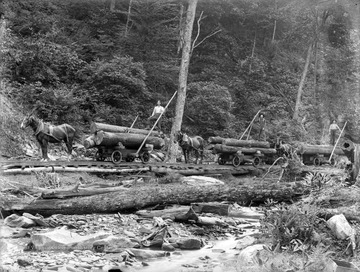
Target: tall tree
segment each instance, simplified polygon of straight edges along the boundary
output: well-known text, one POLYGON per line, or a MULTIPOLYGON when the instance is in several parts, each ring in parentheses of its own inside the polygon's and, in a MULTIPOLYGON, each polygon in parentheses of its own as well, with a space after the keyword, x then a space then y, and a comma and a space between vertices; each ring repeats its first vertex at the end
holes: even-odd
POLYGON ((181 128, 183 117, 186 96, 187 80, 189 67, 191 48, 191 39, 192 33, 196 10, 198 0, 189 0, 188 5, 184 35, 184 44, 182 50, 182 56, 179 75, 179 83, 177 96, 176 111, 174 120, 171 131, 170 138, 170 146, 168 152, 168 158, 170 162, 175 162, 177 150, 177 146, 174 142, 176 132, 180 130, 181 128))

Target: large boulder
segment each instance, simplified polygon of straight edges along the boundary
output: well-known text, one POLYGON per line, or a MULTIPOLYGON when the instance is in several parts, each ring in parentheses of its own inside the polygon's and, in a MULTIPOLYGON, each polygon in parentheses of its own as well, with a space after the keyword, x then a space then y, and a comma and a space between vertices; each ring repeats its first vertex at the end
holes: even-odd
POLYGON ((6 225, 10 227, 16 227, 29 228, 35 226, 36 226, 36 222, 28 217, 16 215, 17 214, 13 214, 5 218, 4 223, 6 225))
POLYGON ((348 238, 349 237, 351 238, 355 236, 355 231, 350 225, 343 214, 338 214, 340 215, 335 215, 330 218, 327 222, 328 227, 329 227, 337 238, 343 240, 348 238))
POLYGON ((31 237, 31 240, 27 247, 28 250, 51 251, 77 250, 93 249, 93 243, 99 240, 110 236, 110 234, 102 232, 90 235, 85 236, 81 236, 68 230, 64 228, 56 229, 50 232, 41 233, 35 234, 31 237))

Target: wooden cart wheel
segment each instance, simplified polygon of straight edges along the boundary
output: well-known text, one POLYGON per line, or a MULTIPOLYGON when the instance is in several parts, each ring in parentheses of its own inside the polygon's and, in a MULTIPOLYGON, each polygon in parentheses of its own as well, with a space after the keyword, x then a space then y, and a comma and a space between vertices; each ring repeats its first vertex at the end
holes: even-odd
POLYGON ((149 152, 146 151, 144 152, 141 154, 140 153, 140 158, 143 163, 145 163, 149 162, 150 158, 150 156, 149 152))
POLYGON ((102 156, 102 152, 101 152, 98 150, 95 154, 95 160, 98 161, 105 161, 105 157, 102 156))
POLYGON ((222 155, 221 154, 218 158, 218 164, 220 165, 224 165, 226 162, 226 160, 224 156, 222 155))
POLYGON ((238 166, 240 165, 242 161, 240 157, 237 155, 236 154, 233 158, 232 162, 233 166, 237 167, 238 166))
POLYGON ((313 163, 315 166, 320 166, 321 164, 321 160, 318 158, 314 158, 313 163))
POLYGON ((261 159, 259 157, 255 157, 253 161, 253 166, 257 166, 261 163, 261 159))
POLYGON ((118 164, 121 162, 122 158, 122 153, 118 150, 114 150, 116 151, 113 151, 111 155, 111 159, 113 163, 118 164))

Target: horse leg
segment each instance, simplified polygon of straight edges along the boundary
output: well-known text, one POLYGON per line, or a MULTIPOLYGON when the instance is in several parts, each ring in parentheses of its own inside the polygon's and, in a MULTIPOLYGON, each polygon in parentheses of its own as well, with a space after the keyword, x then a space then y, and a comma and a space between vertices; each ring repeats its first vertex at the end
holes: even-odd
POLYGON ((47 142, 43 140, 40 144, 41 146, 42 154, 43 158, 42 161, 48 161, 49 159, 48 155, 48 151, 47 142))
POLYGON ((187 150, 183 148, 183 152, 184 156, 185 164, 187 164, 187 150))

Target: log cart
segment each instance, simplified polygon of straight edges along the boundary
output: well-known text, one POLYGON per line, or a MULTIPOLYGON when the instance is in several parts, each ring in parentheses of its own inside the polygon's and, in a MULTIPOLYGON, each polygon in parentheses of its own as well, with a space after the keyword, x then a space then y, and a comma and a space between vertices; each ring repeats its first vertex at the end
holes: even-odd
POLYGON ((240 140, 228 138, 214 137, 210 137, 208 141, 212 144, 214 144, 213 149, 213 153, 218 154, 218 162, 221 166, 227 163, 232 163, 232 165, 236 167, 247 163, 251 163, 252 165, 257 166, 261 164, 262 162, 267 163, 272 163, 277 157, 277 150, 270 147, 270 143, 264 141, 246 140, 240 140))
MULTIPOLYGON (((335 160, 333 155, 330 161, 329 161, 332 151, 333 153, 334 146, 328 145, 318 145, 300 144, 297 150, 298 153, 301 157, 303 163, 307 165, 311 165, 320 166, 324 164, 328 164, 335 165, 335 160)), ((345 155, 343 151, 340 147, 336 147, 333 154, 336 156, 343 156, 345 155)))
POLYGON ((150 154, 153 149, 161 149, 165 144, 164 140, 158 136, 157 132, 152 132, 147 138, 148 130, 136 129, 129 128, 110 125, 99 123, 92 123, 91 128, 93 134, 84 140, 84 144, 85 148, 97 148, 97 151, 94 157, 97 161, 103 161, 109 158, 113 163, 118 164, 123 161, 131 162, 138 158, 144 163, 147 163, 150 159, 150 154), (138 150, 143 144, 145 140, 144 148, 143 146, 139 152, 138 150))
POLYGON ((141 150, 138 155, 137 153, 137 149, 126 149, 120 141, 118 144, 119 145, 107 147, 109 146, 97 146, 97 151, 95 154, 94 159, 98 161, 104 161, 109 158, 113 163, 118 164, 123 161, 129 162, 133 162, 136 158, 138 158, 144 163, 145 163, 149 162, 150 158, 150 153, 153 149, 151 145, 143 147, 141 150))

